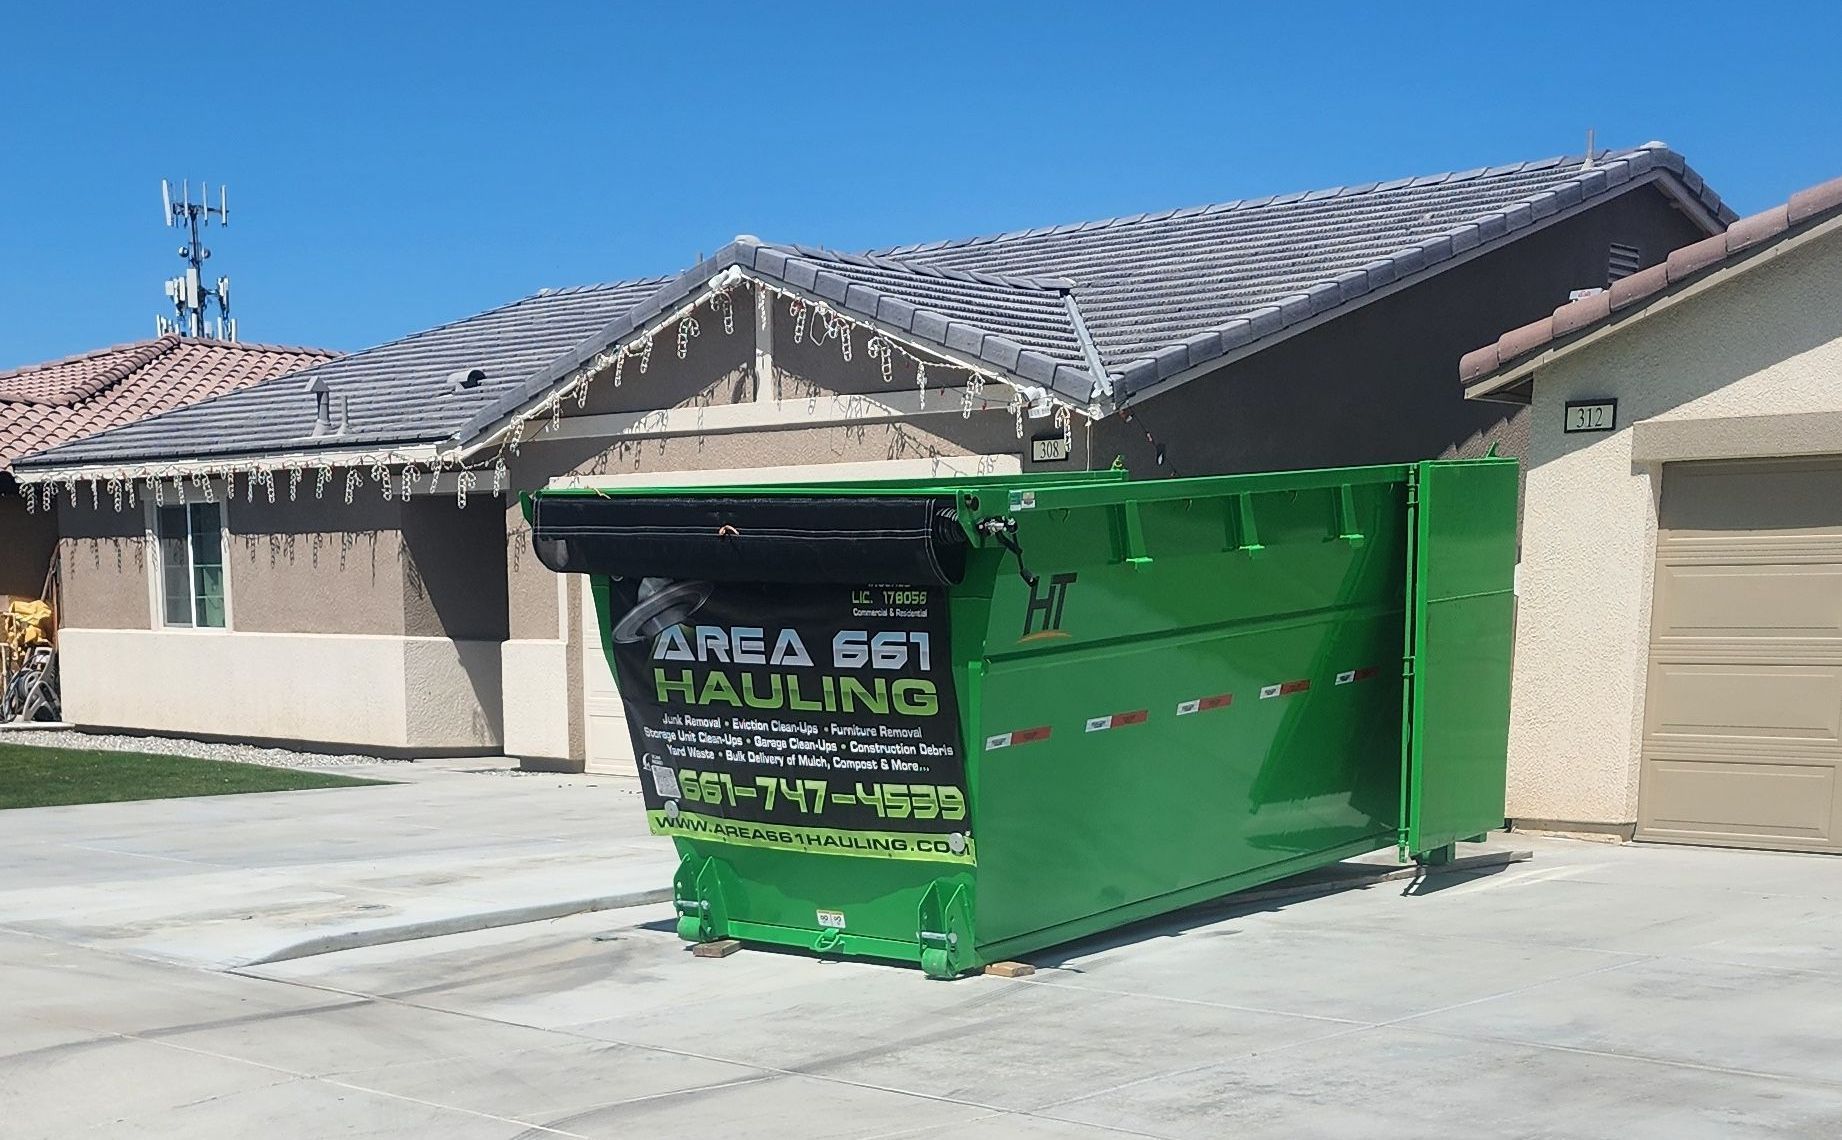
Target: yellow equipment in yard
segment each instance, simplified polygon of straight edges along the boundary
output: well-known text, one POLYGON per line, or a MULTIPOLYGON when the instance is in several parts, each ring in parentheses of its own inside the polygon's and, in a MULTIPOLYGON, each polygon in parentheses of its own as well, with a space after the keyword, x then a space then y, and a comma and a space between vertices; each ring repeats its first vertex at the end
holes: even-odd
POLYGON ((38 599, 13 599, 0 614, 0 689, 0 720, 58 720, 60 711, 55 648, 53 641, 54 611, 48 602, 38 599))

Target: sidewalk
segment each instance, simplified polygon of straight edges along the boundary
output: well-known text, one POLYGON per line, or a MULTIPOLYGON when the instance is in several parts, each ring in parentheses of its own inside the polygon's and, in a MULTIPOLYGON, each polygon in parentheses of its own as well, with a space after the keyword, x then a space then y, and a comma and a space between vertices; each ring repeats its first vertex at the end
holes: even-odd
POLYGON ((435 935, 667 898, 675 861, 670 842, 646 836, 637 783, 619 777, 512 773, 478 759, 342 768, 351 775, 404 782, 395 785, 12 810, 0 828, 0 863, 11 872, 0 885, 0 928, 151 959, 219 969, 357 945, 435 935))

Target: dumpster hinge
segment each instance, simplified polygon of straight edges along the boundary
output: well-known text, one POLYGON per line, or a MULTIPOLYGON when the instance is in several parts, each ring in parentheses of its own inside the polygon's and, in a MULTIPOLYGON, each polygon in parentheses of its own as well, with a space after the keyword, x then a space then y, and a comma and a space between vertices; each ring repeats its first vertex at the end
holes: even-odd
POLYGON ((952 979, 972 966, 970 890, 966 884, 938 878, 929 885, 918 907, 917 941, 920 951, 920 963, 928 977, 940 979, 952 979))
POLYGON ((684 856, 673 879, 673 906, 678 915, 677 930, 680 937, 691 942, 712 942, 727 935, 727 910, 719 876, 722 865, 719 860, 691 853, 684 856))
POLYGON ((983 519, 977 524, 979 532, 990 537, 1015 556, 1019 574, 1023 581, 1034 590, 1039 577, 1028 570, 1024 561, 1024 554, 1015 536, 1018 524, 1015 518, 1005 516, 983 519))

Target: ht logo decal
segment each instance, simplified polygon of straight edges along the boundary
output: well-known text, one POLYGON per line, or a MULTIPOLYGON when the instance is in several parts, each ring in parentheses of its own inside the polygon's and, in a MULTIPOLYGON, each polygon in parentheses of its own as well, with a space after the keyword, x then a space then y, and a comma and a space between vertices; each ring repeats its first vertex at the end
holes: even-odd
POLYGON ((1076 579, 1076 573, 1055 574, 1047 580, 1046 587, 1039 595, 1038 588, 1043 585, 1041 579, 1031 584, 1030 599, 1025 611, 1021 641, 1071 636, 1061 629, 1064 607, 1069 587, 1076 579))

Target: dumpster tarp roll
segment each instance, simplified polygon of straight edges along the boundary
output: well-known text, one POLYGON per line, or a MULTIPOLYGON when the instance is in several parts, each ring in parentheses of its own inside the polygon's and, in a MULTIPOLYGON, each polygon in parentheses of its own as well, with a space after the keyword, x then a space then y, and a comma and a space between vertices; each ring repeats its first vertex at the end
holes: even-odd
POLYGON ((967 545, 951 498, 942 496, 831 497, 662 495, 641 497, 539 496, 534 503, 533 542, 538 558, 554 572, 712 581, 955 584, 964 576, 967 545))

